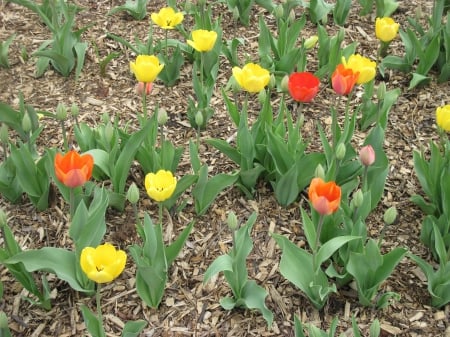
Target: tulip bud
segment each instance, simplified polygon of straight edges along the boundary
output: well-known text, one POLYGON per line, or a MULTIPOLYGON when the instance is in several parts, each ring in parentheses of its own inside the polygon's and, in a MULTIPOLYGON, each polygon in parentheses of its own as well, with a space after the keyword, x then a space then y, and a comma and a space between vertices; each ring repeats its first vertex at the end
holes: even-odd
POLYGON ((112 138, 113 140, 114 133, 114 129, 111 122, 109 121, 106 125, 104 131, 105 138, 108 143, 111 143, 112 138))
POLYGON ((289 23, 292 24, 295 22, 296 18, 295 11, 293 10, 291 10, 289 14, 288 19, 289 23))
POLYGON ((158 108, 157 118, 158 124, 161 125, 165 125, 168 119, 168 115, 166 109, 162 108, 160 108, 159 110, 158 108))
POLYGON ((364 166, 368 166, 372 165, 375 161, 375 152, 372 146, 371 145, 367 145, 363 147, 362 147, 359 152, 359 158, 361 162, 364 166))
POLYGON ((0 227, 3 227, 7 225, 7 215, 3 209, 1 207, 0 210, 0 227))
POLYGON ((8 127, 5 123, 2 123, 1 127, 0 125, 0 142, 4 144, 7 144, 9 142, 8 127))
POLYGON ((131 204, 135 204, 138 202, 139 198, 139 190, 135 183, 133 181, 129 187, 128 191, 127 192, 127 199, 131 204))
POLYGON ((279 4, 276 8, 275 6, 274 12, 274 16, 278 19, 282 19, 284 16, 284 10, 283 5, 279 4))
POLYGON ((386 210, 384 214, 383 219, 386 225, 390 225, 394 223, 396 219, 398 214, 396 208, 397 207, 392 206, 386 210))
POLYGON ((287 93, 289 92, 289 85, 288 87, 289 79, 289 75, 285 75, 282 80, 280 85, 282 92, 287 93))
POLYGON ((106 123, 110 122, 110 118, 107 112, 104 112, 102 115, 101 119, 104 124, 108 124, 106 123))
POLYGON ((23 131, 27 133, 31 131, 32 127, 32 123, 29 115, 27 114, 29 113, 25 113, 22 120, 22 127, 23 131))
POLYGON ((353 205, 357 208, 361 207, 363 203, 364 199, 364 197, 363 193, 361 189, 359 189, 354 193, 353 197, 352 202, 353 200, 353 205))
POLYGON ((232 211, 231 210, 228 214, 227 223, 229 228, 233 231, 235 231, 238 227, 238 220, 236 214, 232 211))
POLYGON ((185 12, 190 13, 193 7, 193 5, 191 1, 190 0, 186 0, 184 6, 184 8, 185 12))
POLYGON ((304 47, 308 50, 314 48, 316 44, 318 41, 318 36, 316 35, 314 35, 304 41, 304 47))
POLYGON ((197 126, 202 126, 203 124, 204 119, 203 116, 202 112, 199 110, 198 110, 195 115, 195 122, 197 126))
POLYGON ((258 100, 261 105, 263 105, 266 99, 267 94, 265 90, 261 90, 258 95, 258 100))
POLYGON ((385 82, 381 82, 378 87, 377 94, 378 101, 379 100, 383 100, 385 96, 386 90, 386 86, 385 82))
POLYGON ((325 178, 325 172, 323 166, 320 164, 318 164, 315 170, 314 176, 318 178, 321 178, 323 181, 325 178))
POLYGON ((72 102, 71 109, 71 114, 73 117, 77 117, 79 114, 79 109, 78 105, 74 102, 73 104, 72 102))
POLYGON ((66 106, 62 103, 58 103, 57 107, 56 108, 56 119, 60 121, 64 121, 67 117, 67 110, 66 106))
POLYGON ((268 87, 271 89, 275 88, 276 84, 276 79, 274 74, 272 74, 271 73, 269 82, 268 87))
POLYGON ((341 160, 343 160, 345 156, 346 152, 346 147, 344 143, 339 143, 336 149, 335 156, 336 154, 336 159, 341 160))
POLYGON ((233 19, 237 21, 239 19, 240 15, 238 7, 234 7, 232 11, 232 13, 233 19))

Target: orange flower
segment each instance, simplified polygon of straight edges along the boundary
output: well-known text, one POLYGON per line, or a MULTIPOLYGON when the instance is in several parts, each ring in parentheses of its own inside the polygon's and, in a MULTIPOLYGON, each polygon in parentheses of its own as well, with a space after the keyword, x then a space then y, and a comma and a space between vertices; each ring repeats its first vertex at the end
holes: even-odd
POLYGON ((308 196, 311 203, 313 207, 319 214, 324 215, 328 215, 333 213, 339 208, 341 196, 341 188, 333 181, 329 182, 325 182, 320 178, 313 178, 310 184, 308 192, 308 196))
POLYGON ((313 74, 308 72, 293 72, 289 77, 288 83, 288 87, 290 94, 295 101, 306 103, 311 102, 318 92, 320 83, 319 79, 313 74))
POLYGON ((349 68, 345 68, 343 64, 339 64, 333 73, 331 78, 332 86, 335 92, 339 95, 348 95, 352 90, 359 76, 359 72, 355 72, 349 68))
POLYGON ((54 164, 55 172, 57 179, 65 185, 71 188, 74 188, 82 185, 91 178, 94 163, 94 159, 90 154, 80 155, 75 151, 71 150, 63 156, 61 153, 57 153, 55 157, 54 164))

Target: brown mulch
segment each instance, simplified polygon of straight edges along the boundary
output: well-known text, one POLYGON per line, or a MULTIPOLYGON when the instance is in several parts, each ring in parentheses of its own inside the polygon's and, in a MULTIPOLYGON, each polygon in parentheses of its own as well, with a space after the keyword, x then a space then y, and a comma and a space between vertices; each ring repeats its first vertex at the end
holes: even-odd
MULTIPOLYGON (((377 317, 381 323, 383 336, 450 336, 450 305, 440 309, 431 308, 424 276, 416 265, 405 258, 382 287, 382 291, 396 291, 402 298, 383 311, 359 306, 356 291, 348 287, 331 296, 328 305, 320 312, 314 309, 304 295, 281 276, 278 270, 280 251, 267 232, 274 231, 289 235, 292 240, 303 240, 298 202, 286 208, 279 207, 269 187, 260 183, 254 200, 246 200, 237 188, 227 190, 219 196, 206 215, 197 218, 191 203, 178 214, 166 215, 176 233, 195 218, 195 227, 183 251, 170 270, 170 278, 161 306, 157 309, 150 309, 143 304, 135 290, 135 268, 130 257, 127 267, 121 276, 103 289, 103 309, 108 336, 119 336, 125 321, 143 319, 149 322, 142 336, 293 336, 293 317, 298 314, 303 321, 327 329, 335 316, 339 317, 339 331, 348 332, 351 328, 351 316, 355 315, 363 335, 368 336, 368 326, 377 317), (232 240, 224 220, 231 209, 244 222, 253 211, 258 211, 258 219, 252 233, 254 248, 248 260, 249 275, 270 292, 266 303, 275 315, 273 329, 268 329, 264 320, 257 312, 241 310, 225 311, 219 306, 219 299, 231 293, 222 275, 207 284, 202 284, 204 271, 215 258, 229 249, 232 240)), ((104 113, 136 128, 136 113, 142 108, 134 90, 135 81, 129 70, 129 62, 136 56, 117 43, 105 37, 109 31, 133 42, 135 34, 144 40, 148 31, 149 20, 135 21, 125 14, 106 15, 119 1, 99 1, 79 0, 78 4, 86 9, 77 16, 78 27, 94 24, 82 37, 90 44, 82 76, 76 82, 73 75, 66 79, 51 69, 40 78, 34 78, 35 59, 22 60, 23 49, 30 55, 50 34, 34 14, 19 6, 0 1, 0 42, 13 33, 18 34, 10 48, 11 69, 0 68, 0 100, 17 108, 21 91, 27 103, 39 110, 54 111, 59 101, 69 106, 74 102, 80 107, 81 121, 96 125, 104 113), (100 75, 99 62, 112 51, 122 51, 121 56, 108 65, 105 78, 100 75)), ((412 152, 424 146, 436 136, 434 113, 436 107, 449 102, 450 83, 432 84, 420 89, 408 90, 409 79, 405 74, 390 72, 387 84, 389 90, 400 86, 402 93, 391 112, 385 140, 385 150, 390 161, 390 170, 383 199, 368 223, 369 233, 376 238, 382 226, 382 214, 389 206, 396 206, 399 212, 398 220, 386 233, 384 248, 403 246, 431 262, 430 254, 419 240, 422 212, 410 202, 410 196, 422 192, 413 171, 412 152)), ((24 290, 1 265, 0 276, 5 288, 0 307, 8 316, 13 336, 82 336, 87 333, 79 307, 83 303, 95 308, 94 300, 71 290, 68 285, 49 275, 54 297, 52 309, 47 312, 23 300, 24 290)), ((9 213, 9 223, 22 247, 27 249, 45 246, 70 246, 67 230, 67 205, 59 197, 54 206, 43 212, 37 212, 25 197, 17 206, 0 199, 0 205, 9 213)), ((149 99, 149 107, 157 105, 166 109, 171 117, 165 131, 175 144, 186 146, 195 133, 185 116, 188 98, 192 94, 190 65, 186 65, 176 86, 169 88, 157 82, 149 99)), ((264 10, 255 7, 249 28, 236 25, 224 4, 215 4, 213 13, 221 14, 224 38, 245 37, 245 44, 240 52, 257 61, 258 15, 268 15, 264 10)), ((213 137, 227 139, 236 132, 221 98, 220 89, 228 80, 232 69, 223 58, 217 88, 212 101, 215 113, 201 139, 213 137)), ((378 42, 373 35, 373 16, 360 17, 355 4, 345 29, 347 43, 358 40, 357 52, 375 57, 378 42)), ((137 240, 131 207, 127 207, 123 213, 111 210, 107 214, 108 231, 106 239, 124 249, 137 240)), ((330 102, 333 98, 331 90, 323 90, 305 112, 305 132, 316 139, 315 123, 327 124, 330 102)), ((215 149, 202 144, 201 156, 213 173, 233 171, 236 167, 215 149)), ((407 16, 430 12, 431 2, 416 0, 402 3, 394 18, 405 28, 407 16)), ((44 118, 45 128, 39 140, 40 147, 62 147, 62 139, 57 122, 44 118)), ((156 214, 155 205, 142 193, 139 210, 156 214)), ((143 190, 143 174, 139 167, 133 167, 129 183, 135 180, 143 190)), ((164 0, 149 1, 148 12, 154 12, 166 4, 164 0)), ((186 150, 178 171, 180 176, 190 169, 186 150)), ((315 33, 315 27, 308 24, 303 33, 306 38, 315 33)), ((393 41, 392 50, 401 54, 401 41, 393 41)), ((314 60, 311 52, 308 70, 314 71, 314 60)), ((155 28, 155 39, 162 37, 161 32, 155 28)), ((192 22, 186 17, 186 30, 192 22)))

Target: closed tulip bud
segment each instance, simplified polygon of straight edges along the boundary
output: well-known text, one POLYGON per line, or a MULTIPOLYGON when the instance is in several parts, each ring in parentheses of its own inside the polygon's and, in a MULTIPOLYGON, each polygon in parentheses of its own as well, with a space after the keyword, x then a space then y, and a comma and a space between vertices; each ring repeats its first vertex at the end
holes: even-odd
POLYGON ((3 123, 0 127, 0 142, 4 144, 7 144, 9 141, 8 127, 7 125, 3 123))
POLYGON ((110 122, 110 118, 107 112, 105 112, 103 113, 101 118, 103 123, 106 124, 109 122, 110 122))
POLYGON ((108 143, 110 143, 112 141, 114 134, 114 129, 111 122, 109 121, 106 125, 104 131, 105 138, 108 143))
POLYGON ((192 2, 189 0, 187 0, 185 1, 184 10, 188 13, 192 10, 193 6, 192 2))
POLYGON ((396 207, 392 206, 386 210, 384 214, 383 219, 386 225, 390 225, 394 223, 397 217, 398 213, 396 207))
POLYGON ((336 150, 335 154, 337 159, 340 160, 344 159, 346 152, 346 147, 344 143, 339 143, 336 149, 336 150))
POLYGON ((386 90, 386 86, 385 82, 381 82, 378 87, 377 92, 377 97, 379 100, 383 100, 385 96, 386 90))
POLYGON ((295 22, 296 18, 295 11, 293 10, 291 10, 289 14, 288 19, 289 23, 292 24, 295 22))
POLYGON ((7 225, 7 215, 4 210, 0 208, 0 227, 3 227, 7 225))
POLYGON ((66 106, 62 103, 58 103, 57 107, 56 108, 56 119, 60 121, 64 121, 67 117, 67 110, 66 106))
POLYGON ((286 93, 289 92, 289 75, 285 75, 282 80, 280 85, 282 92, 286 93))
POLYGON ((271 89, 275 88, 276 84, 276 79, 274 74, 272 74, 271 73, 269 82, 268 86, 270 90, 271 89))
POLYGON ((238 229, 238 220, 236 214, 232 211, 231 210, 228 214, 227 220, 227 224, 230 229, 230 230, 234 231, 238 229))
POLYGON ((274 14, 277 19, 282 19, 284 16, 284 9, 282 5, 280 3, 274 10, 274 14))
POLYGON ((73 104, 72 102, 71 109, 71 114, 74 118, 75 117, 79 116, 79 109, 78 105, 74 102, 73 104))
POLYGON ((199 110, 195 115, 195 122, 197 126, 202 126, 204 121, 204 120, 203 116, 202 111, 199 110))
POLYGON ((232 11, 232 13, 233 19, 237 21, 238 20, 240 16, 239 9, 236 7, 234 7, 232 11))
POLYGON ((261 90, 258 95, 258 102, 259 100, 260 104, 264 104, 264 103, 266 99, 267 94, 265 90, 261 90))
POLYGON ((32 123, 29 115, 27 114, 29 113, 25 113, 22 120, 22 127, 23 131, 27 133, 31 131, 32 127, 32 123))
POLYGON ((361 189, 359 189, 354 193, 353 197, 352 202, 353 200, 353 205, 357 208, 361 207, 363 203, 364 199, 363 193, 361 189))
POLYGON ((168 115, 166 110, 164 108, 160 108, 158 111, 157 118, 158 124, 161 125, 165 125, 168 119, 168 115))
POLYGON ((139 190, 136 184, 133 181, 129 187, 128 191, 127 192, 127 199, 131 204, 135 204, 138 202, 140 193, 139 194, 139 190))
POLYGON ((323 166, 320 164, 318 164, 315 170, 314 176, 318 178, 325 179, 325 172, 323 166))
POLYGON ((375 161, 375 152, 372 146, 371 145, 367 145, 363 147, 362 147, 359 152, 359 158, 361 162, 364 166, 368 166, 372 165, 375 161))
POLYGON ((304 41, 304 47, 308 50, 314 48, 318 41, 318 36, 316 35, 314 35, 304 41))

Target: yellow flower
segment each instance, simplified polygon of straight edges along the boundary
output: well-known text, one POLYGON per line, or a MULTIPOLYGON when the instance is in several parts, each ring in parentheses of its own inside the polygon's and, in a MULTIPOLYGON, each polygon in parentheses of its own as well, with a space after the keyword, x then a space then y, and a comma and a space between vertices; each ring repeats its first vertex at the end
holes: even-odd
POLYGON ((154 81, 165 65, 159 63, 159 59, 153 55, 138 55, 135 62, 130 62, 130 69, 134 74, 137 80, 140 82, 150 83, 154 81))
POLYGON ((392 18, 388 17, 385 17, 381 18, 377 18, 375 24, 375 29, 376 37, 380 40, 384 42, 389 42, 393 40, 396 36, 398 32, 399 28, 399 24, 395 22, 392 18))
POLYGON ((238 67, 232 67, 232 73, 239 86, 245 90, 251 93, 257 93, 264 89, 265 86, 267 86, 270 80, 270 74, 268 70, 263 68, 257 64, 251 63, 247 63, 242 69, 238 67))
POLYGON ((184 16, 183 13, 179 12, 175 12, 173 8, 171 7, 164 7, 157 13, 152 13, 151 16, 151 20, 157 25, 164 29, 172 29, 183 21, 184 16))
POLYGON ((172 172, 163 170, 159 170, 156 174, 152 173, 148 173, 145 178, 145 187, 148 195, 157 202, 161 202, 166 200, 170 198, 175 190, 177 182, 176 178, 172 174, 172 172))
POLYGON ((187 40, 187 44, 199 52, 207 52, 213 49, 214 46, 217 38, 217 32, 215 31, 211 31, 200 29, 192 31, 192 40, 187 40))
POLYGON ((356 82, 358 84, 362 84, 366 83, 370 81, 375 77, 376 73, 376 62, 368 60, 369 59, 358 54, 354 54, 349 57, 350 58, 346 61, 344 57, 342 58, 342 62, 345 68, 351 69, 354 73, 358 72, 359 74, 358 78, 356 82))
POLYGON ((450 105, 447 105, 439 107, 436 110, 436 122, 439 127, 447 132, 450 132, 450 105))
POLYGON ((95 248, 91 247, 87 247, 82 250, 80 258, 80 264, 83 271, 87 276, 90 279, 98 283, 105 283, 110 282, 120 275, 125 266, 127 257, 125 252, 121 250, 116 250, 114 246, 108 243, 100 245, 95 248))

